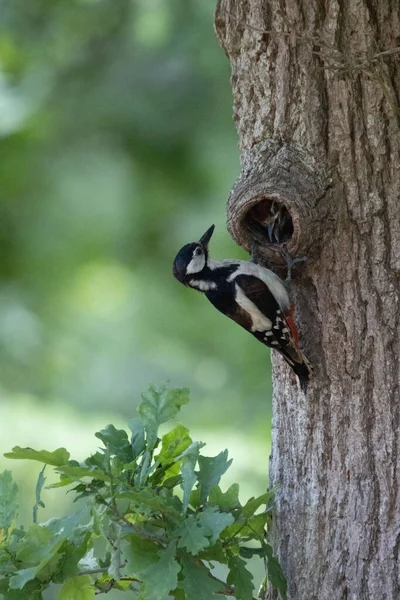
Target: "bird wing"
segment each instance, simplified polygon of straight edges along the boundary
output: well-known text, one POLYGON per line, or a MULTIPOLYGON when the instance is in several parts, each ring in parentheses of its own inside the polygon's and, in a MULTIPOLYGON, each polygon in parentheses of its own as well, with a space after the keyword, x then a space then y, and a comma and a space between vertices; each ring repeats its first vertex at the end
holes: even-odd
POLYGON ((286 317, 277 301, 265 282, 252 275, 239 274, 234 280, 236 287, 236 302, 241 306, 242 310, 248 314, 252 324, 251 330, 258 339, 267 345, 280 351, 294 362, 303 362, 302 355, 294 338, 291 327, 286 317))
POLYGON ((287 289, 285 285, 279 277, 272 271, 260 265, 247 261, 240 261, 239 267, 232 274, 227 281, 231 281, 242 275, 252 276, 264 283, 272 294, 282 310, 286 313, 290 311, 290 301, 287 289))

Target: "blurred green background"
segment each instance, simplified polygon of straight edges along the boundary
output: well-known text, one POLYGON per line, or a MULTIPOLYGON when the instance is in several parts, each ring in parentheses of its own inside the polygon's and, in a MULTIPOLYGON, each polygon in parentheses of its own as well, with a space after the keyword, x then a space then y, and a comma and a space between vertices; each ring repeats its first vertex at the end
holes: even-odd
MULTIPOLYGON (((215 310, 202 295, 179 285, 170 274, 173 258, 182 245, 199 237, 213 223, 217 225, 211 246, 213 257, 247 257, 229 238, 225 228, 225 200, 239 169, 239 153, 232 118, 229 64, 213 33, 214 0, 0 0, 0 125, 1 147, 0 174, 0 353, 0 454, 16 445, 50 449, 65 445, 77 459, 97 448, 93 432, 110 421, 121 426, 134 414, 141 393, 152 381, 190 387, 193 399, 181 416, 196 438, 207 442, 209 455, 228 447, 234 462, 226 482, 240 481, 243 498, 263 491, 266 487, 269 446, 271 381, 268 350, 215 310)), ((28 522, 39 465, 13 463, 1 458, 1 468, 11 468, 22 489, 21 520, 28 522)), ((63 493, 46 492, 43 519, 65 509, 63 493)))

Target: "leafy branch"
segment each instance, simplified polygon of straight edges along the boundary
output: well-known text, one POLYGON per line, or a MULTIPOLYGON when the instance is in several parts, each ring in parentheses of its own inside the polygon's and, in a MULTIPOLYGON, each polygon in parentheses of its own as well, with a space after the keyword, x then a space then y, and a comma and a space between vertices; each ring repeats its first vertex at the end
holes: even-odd
POLYGON ((268 492, 241 505, 239 498, 239 485, 233 484, 224 493, 219 486, 221 477, 231 465, 226 449, 215 457, 203 456, 200 452, 204 444, 192 441, 187 429, 180 423, 160 438, 159 427, 168 420, 175 418, 181 407, 189 401, 188 390, 151 387, 142 397, 138 416, 129 423, 130 435, 109 425, 95 434, 104 446, 82 462, 74 461, 66 449, 60 448, 52 452, 16 447, 4 456, 13 459, 33 460, 53 467, 61 479, 48 488, 71 487, 76 500, 84 499, 80 509, 71 515, 39 524, 37 520, 39 508, 44 506, 41 495, 45 481, 44 467, 39 474, 32 524, 26 529, 16 527, 17 487, 8 470, 0 474, 0 592, 6 600, 42 600, 42 593, 54 583, 63 584, 57 600, 90 600, 113 589, 133 593, 138 600, 162 600, 171 596, 176 600, 210 600, 214 597, 234 597, 238 600, 254 600, 254 586, 246 560, 256 555, 268 562, 268 581, 286 598, 286 582, 267 538, 266 528, 273 492, 268 492), (217 563, 228 566, 226 582, 213 573, 217 563))

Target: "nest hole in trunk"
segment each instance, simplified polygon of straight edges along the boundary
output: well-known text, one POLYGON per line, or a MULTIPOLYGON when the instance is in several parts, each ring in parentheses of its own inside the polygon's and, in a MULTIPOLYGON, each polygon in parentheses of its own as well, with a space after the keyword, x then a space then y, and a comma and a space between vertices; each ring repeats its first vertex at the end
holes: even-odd
POLYGON ((262 198, 250 208, 244 217, 243 223, 250 234, 256 234, 257 239, 264 238, 264 243, 275 245, 288 244, 292 237, 294 232, 294 227, 292 218, 286 206, 282 203, 273 198, 262 198))

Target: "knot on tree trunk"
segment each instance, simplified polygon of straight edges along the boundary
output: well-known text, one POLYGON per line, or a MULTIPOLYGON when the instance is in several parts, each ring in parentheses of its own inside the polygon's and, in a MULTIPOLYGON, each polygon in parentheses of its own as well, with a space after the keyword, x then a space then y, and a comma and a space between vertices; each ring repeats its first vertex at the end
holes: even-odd
POLYGON ((279 248, 279 244, 285 244, 288 252, 292 257, 306 255, 310 259, 317 259, 326 223, 328 203, 324 201, 328 187, 328 180, 325 170, 309 152, 293 143, 285 143, 273 140, 258 143, 243 153, 242 160, 242 170, 228 198, 227 211, 227 229, 238 244, 257 257, 258 261, 281 266, 283 261, 279 248))

